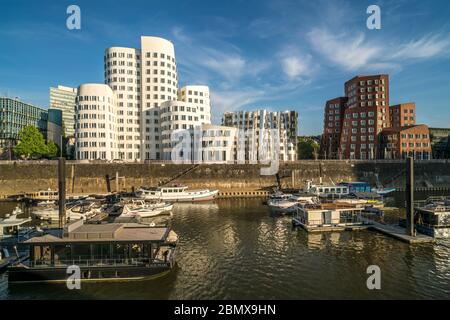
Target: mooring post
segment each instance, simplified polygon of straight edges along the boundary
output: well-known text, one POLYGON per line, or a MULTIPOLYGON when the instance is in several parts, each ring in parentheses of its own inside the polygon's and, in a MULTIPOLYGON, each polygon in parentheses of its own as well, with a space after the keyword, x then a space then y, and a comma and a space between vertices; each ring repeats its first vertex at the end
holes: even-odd
POLYGON ((408 157, 406 162, 407 168, 406 194, 406 202, 407 207, 406 214, 406 233, 410 236, 414 236, 415 232, 414 231, 415 227, 414 222, 414 161, 413 157, 408 157))
POLYGON ((59 204, 59 227, 63 229, 66 219, 65 203, 66 195, 66 191, 65 187, 66 181, 65 162, 65 158, 63 157, 59 157, 58 160, 58 182, 59 204))
POLYGON ((119 173, 117 170, 116 173, 115 178, 116 182, 115 180, 116 186, 116 193, 119 193, 119 173))
POLYGON ((107 192, 110 193, 111 193, 110 179, 108 174, 105 175, 106 184, 107 192))

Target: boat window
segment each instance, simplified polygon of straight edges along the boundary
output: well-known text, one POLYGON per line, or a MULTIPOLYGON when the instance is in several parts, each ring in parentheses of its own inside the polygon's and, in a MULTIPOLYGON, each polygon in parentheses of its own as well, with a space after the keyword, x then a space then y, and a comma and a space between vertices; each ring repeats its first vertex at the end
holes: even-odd
POLYGON ((330 191, 331 193, 335 192, 335 188, 331 188, 330 191))
POLYGON ((321 192, 323 192, 323 188, 319 188, 319 192, 323 193, 321 192))
POLYGON ((337 188, 336 191, 336 193, 341 193, 341 188, 337 188))

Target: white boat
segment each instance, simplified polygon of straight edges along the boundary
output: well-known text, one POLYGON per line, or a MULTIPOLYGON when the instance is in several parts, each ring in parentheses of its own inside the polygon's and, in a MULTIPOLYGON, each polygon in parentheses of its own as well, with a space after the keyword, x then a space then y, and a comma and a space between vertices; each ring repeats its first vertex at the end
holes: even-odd
POLYGON ((165 210, 166 211, 171 211, 173 208, 173 204, 166 202, 160 202, 150 203, 146 202, 143 200, 132 200, 131 202, 132 206, 136 207, 147 208, 153 209, 154 208, 160 209, 161 208, 165 210))
POLYGON ((31 218, 17 218, 18 215, 23 213, 21 209, 17 206, 13 211, 11 215, 7 215, 2 220, 0 217, 0 239, 3 239, 12 237, 17 236, 19 235, 22 228, 20 227, 24 224, 31 221, 31 218))
POLYGON ((128 205, 124 205, 122 213, 119 217, 134 218, 143 218, 154 217, 162 214, 168 211, 163 208, 153 208, 135 207, 128 205))
POLYGON ((314 196, 306 196, 292 195, 287 198, 281 197, 283 198, 274 198, 269 200, 267 204, 272 212, 285 214, 294 213, 298 204, 319 204, 320 202, 318 198, 314 196))
MULTIPOLYGON (((67 208, 66 209, 66 217, 67 221, 72 221, 81 219, 86 220, 94 216, 99 211, 94 209, 94 203, 79 203, 67 208)), ((49 221, 59 221, 59 211, 58 207, 50 207, 34 210, 32 213, 37 219, 49 221)))
POLYGON ((187 202, 208 201, 212 200, 217 196, 218 190, 211 190, 207 189, 197 190, 192 190, 188 191, 188 186, 173 186, 171 187, 161 187, 150 189, 141 188, 137 193, 137 196, 143 199, 148 200, 159 201, 182 202, 187 202))
POLYGON ((314 185, 311 180, 307 180, 309 181, 306 181, 306 185, 305 192, 319 197, 327 197, 325 198, 334 197, 338 197, 336 198, 349 196, 350 192, 349 193, 349 188, 347 186, 339 185, 326 185, 324 184, 314 185))
POLYGON ((384 196, 393 192, 396 191, 396 188, 381 188, 379 189, 373 189, 372 191, 377 193, 379 195, 384 196))
POLYGON ((53 201, 58 200, 59 196, 59 192, 57 190, 53 190, 50 188, 46 189, 48 190, 40 190, 37 192, 26 194, 26 196, 35 200, 48 201, 53 201))

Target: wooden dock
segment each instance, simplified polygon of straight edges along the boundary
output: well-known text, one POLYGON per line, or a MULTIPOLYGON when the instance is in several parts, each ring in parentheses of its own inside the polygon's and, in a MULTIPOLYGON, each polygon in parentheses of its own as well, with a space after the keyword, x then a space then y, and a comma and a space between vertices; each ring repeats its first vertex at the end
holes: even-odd
POLYGON ((292 221, 295 226, 300 226, 305 230, 310 233, 335 232, 351 231, 366 230, 372 230, 376 231, 393 238, 410 244, 425 243, 430 243, 434 242, 434 238, 425 234, 417 233, 415 237, 406 234, 406 229, 400 226, 396 225, 388 225, 377 222, 363 217, 360 224, 325 225, 319 226, 308 226, 304 224, 298 219, 294 217, 292 221))
POLYGON ((419 233, 416 234, 416 236, 410 236, 406 234, 406 229, 400 226, 396 225, 386 225, 373 221, 369 229, 371 229, 384 234, 392 237, 396 239, 410 244, 425 243, 430 243, 434 242, 434 238, 430 236, 419 233))

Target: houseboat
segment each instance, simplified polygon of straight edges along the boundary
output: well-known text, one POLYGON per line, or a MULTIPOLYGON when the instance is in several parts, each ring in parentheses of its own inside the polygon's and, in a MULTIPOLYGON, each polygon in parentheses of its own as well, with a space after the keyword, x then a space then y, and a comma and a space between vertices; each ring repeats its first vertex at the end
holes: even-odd
POLYGON ((0 218, 0 240, 20 236, 21 232, 27 229, 23 229, 23 225, 31 221, 31 218, 20 218, 16 217, 21 214, 22 214, 22 210, 18 206, 13 211, 11 215, 8 215, 4 218, 0 218))
POLYGON ((305 191, 306 193, 320 197, 327 198, 333 198, 348 197, 350 193, 349 190, 348 186, 342 185, 326 185, 324 184, 314 185, 311 180, 307 180, 309 181, 306 181, 306 186, 305 191))
POLYGON ((142 188, 137 192, 137 196, 143 199, 148 200, 156 201, 177 202, 188 202, 207 201, 214 200, 217 195, 218 190, 211 190, 207 189, 197 190, 192 190, 188 191, 188 186, 172 186, 170 187, 146 188, 142 188))
POLYGON ((301 204, 296 206, 296 211, 294 214, 292 221, 294 225, 303 227, 306 230, 310 232, 319 231, 336 231, 345 230, 349 227, 363 226, 365 223, 361 216, 363 208, 345 206, 333 203, 326 203, 322 204, 301 204))
MULTIPOLYGON (((437 238, 450 238, 450 203, 449 199, 444 201, 439 201, 432 203, 426 205, 422 207, 417 207, 415 210, 416 224, 416 228, 418 232, 437 238)), ((402 222, 405 224, 405 221, 402 222)))
POLYGON ((75 266, 80 268, 80 281, 109 281, 140 280, 165 274, 169 272, 175 265, 175 254, 178 238, 176 233, 165 227, 154 227, 134 223, 84 224, 82 219, 67 225, 62 229, 50 229, 45 233, 21 243, 29 248, 29 258, 22 262, 10 266, 8 279, 10 283, 45 282, 65 282, 71 274, 68 273, 68 267, 75 266))

